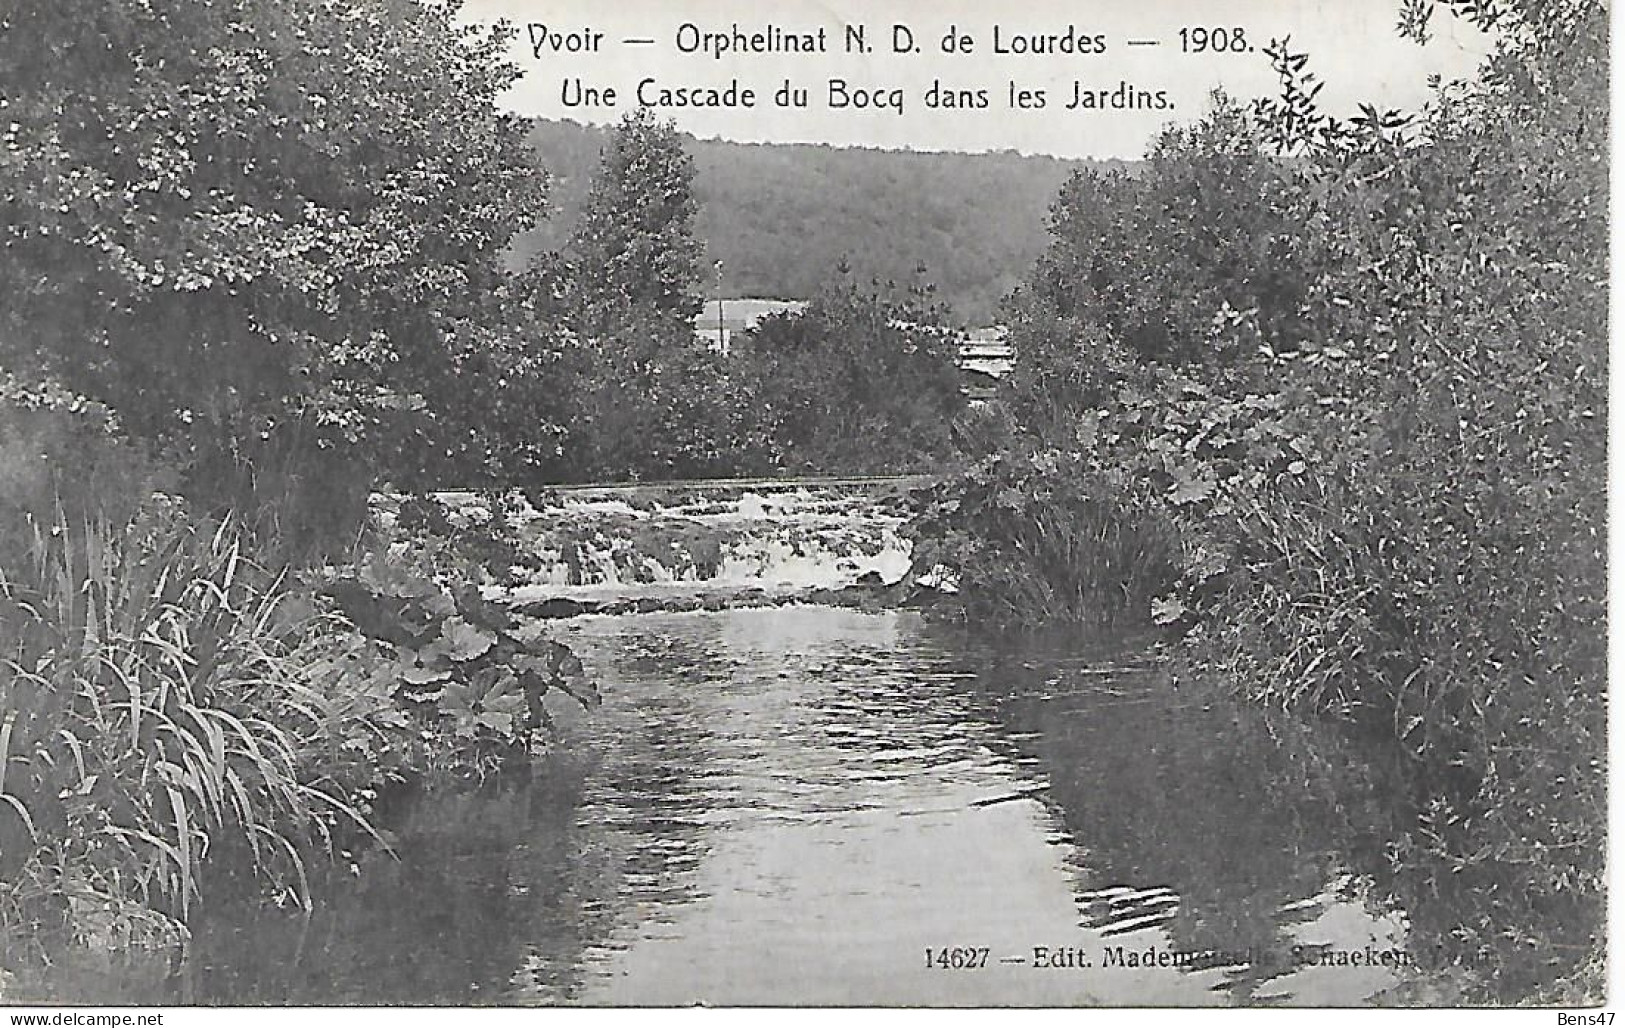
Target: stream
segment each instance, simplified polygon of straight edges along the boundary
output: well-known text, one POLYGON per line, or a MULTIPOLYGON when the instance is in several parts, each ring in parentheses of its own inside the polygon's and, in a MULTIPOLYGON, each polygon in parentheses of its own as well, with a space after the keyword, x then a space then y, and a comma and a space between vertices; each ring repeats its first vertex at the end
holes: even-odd
MULTIPOLYGON (((982 633, 910 610, 867 611, 793 602, 777 606, 577 615, 547 625, 578 652, 605 694, 602 709, 562 714, 553 751, 526 782, 416 797, 394 813, 396 856, 373 851, 342 867, 313 914, 224 907, 204 912, 187 955, 163 963, 71 961, 54 969, 47 991, 56 1001, 183 1004, 962 1005, 1360 1005, 1405 982, 1412 951, 1408 913, 1387 897, 1385 848, 1404 806, 1376 763, 1329 728, 1232 702, 1160 670, 1146 638, 982 633)), ((808 567, 901 575, 891 520, 870 518, 874 533, 848 557, 784 555, 794 574, 760 568, 741 577, 788 589, 808 567)), ((583 581, 578 573, 549 594, 582 598, 672 591, 671 581, 583 581)), ((741 503, 747 516, 783 525, 766 507, 741 503)))

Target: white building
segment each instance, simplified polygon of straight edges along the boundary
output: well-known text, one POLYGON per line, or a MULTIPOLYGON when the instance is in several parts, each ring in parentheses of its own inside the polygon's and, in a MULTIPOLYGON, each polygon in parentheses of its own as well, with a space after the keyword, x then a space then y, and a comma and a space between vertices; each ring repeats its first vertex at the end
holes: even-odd
POLYGON ((800 311, 806 307, 805 302, 754 298, 707 300, 695 320, 696 333, 714 348, 727 354, 733 335, 753 329, 763 318, 775 314, 800 311))

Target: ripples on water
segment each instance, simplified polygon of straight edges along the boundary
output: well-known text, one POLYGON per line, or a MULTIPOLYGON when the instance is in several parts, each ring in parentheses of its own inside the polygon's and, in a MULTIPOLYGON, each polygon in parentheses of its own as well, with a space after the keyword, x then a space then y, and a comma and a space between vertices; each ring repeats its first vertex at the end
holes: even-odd
POLYGON ((1307 954, 1403 947, 1404 916, 1382 905, 1358 869, 1381 866, 1389 810, 1365 765, 1312 730, 1183 690, 1141 662, 1130 643, 1091 651, 969 637, 916 616, 804 607, 577 619, 562 628, 604 687, 604 708, 565 719, 558 751, 528 787, 420 799, 400 827, 399 861, 373 853, 311 917, 219 910, 199 926, 190 957, 164 974, 130 972, 53 984, 50 998, 198 1003, 949 1004, 1089 1004, 1360 1003, 1398 981, 1391 967, 1309 966, 1307 954), (1101 966, 1120 949, 1129 954, 1214 951, 1201 968, 1101 966), (985 969, 927 969, 926 950, 986 947, 985 969), (1035 968, 1035 948, 1080 953, 1094 967, 1035 968))

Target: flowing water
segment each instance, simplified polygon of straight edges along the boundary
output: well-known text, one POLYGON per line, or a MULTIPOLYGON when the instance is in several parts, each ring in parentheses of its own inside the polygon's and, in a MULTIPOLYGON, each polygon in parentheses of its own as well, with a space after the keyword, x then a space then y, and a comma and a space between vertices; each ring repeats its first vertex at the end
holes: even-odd
POLYGON ((552 598, 624 609, 628 600, 653 600, 665 605, 696 597, 736 598, 749 592, 783 599, 812 589, 839 589, 867 579, 891 585, 910 570, 909 546, 902 531, 906 516, 896 478, 866 486, 710 489, 689 492, 654 486, 632 489, 568 491, 537 508, 516 499, 512 511, 493 511, 487 503, 467 494, 445 494, 453 526, 479 528, 500 517, 533 559, 510 570, 520 585, 507 593, 519 605, 552 598))
POLYGON ((979 1005, 1361 1003, 1404 981, 1413 950, 1406 916, 1383 885, 1387 833, 1399 806, 1371 763, 1324 729, 1223 701, 1156 668, 1144 640, 979 635, 911 612, 798 606, 577 617, 548 624, 580 653, 605 693, 603 708, 565 717, 553 753, 527 783, 419 797, 395 813, 398 857, 370 852, 339 876, 313 915, 225 908, 207 913, 186 956, 164 965, 62 966, 44 990, 52 1001, 283 1004, 860 1004, 979 1005))

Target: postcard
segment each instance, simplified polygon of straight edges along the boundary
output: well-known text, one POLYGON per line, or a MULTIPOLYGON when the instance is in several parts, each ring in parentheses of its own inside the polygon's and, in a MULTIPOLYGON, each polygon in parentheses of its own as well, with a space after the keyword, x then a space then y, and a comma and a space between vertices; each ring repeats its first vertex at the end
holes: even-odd
POLYGON ((1581 0, 1159 0, 1080 3, 431 0, 112 0, 99 6, 28 4, 0 19, 0 1000, 15 1024, 161 1024, 194 1008, 573 1008, 1548 1008, 1575 1024, 1607 1024, 1609 11, 1581 0))

